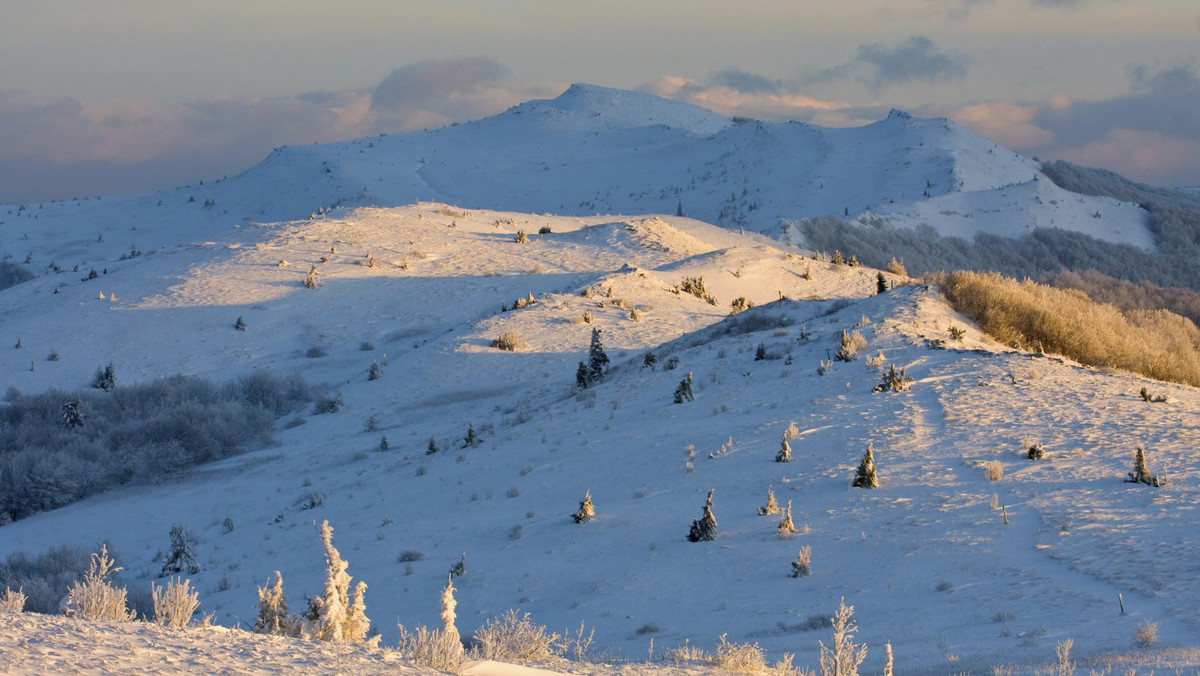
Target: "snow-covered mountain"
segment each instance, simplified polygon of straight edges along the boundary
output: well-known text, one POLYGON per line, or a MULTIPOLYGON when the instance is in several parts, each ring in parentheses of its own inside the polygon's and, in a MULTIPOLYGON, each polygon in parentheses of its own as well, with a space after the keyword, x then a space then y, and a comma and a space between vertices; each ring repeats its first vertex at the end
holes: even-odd
POLYGON ((863 194, 851 212, 901 207, 933 219, 931 201, 1045 216, 1035 205, 1095 211, 1101 202, 1058 193, 1029 163, 948 123, 896 115, 860 131, 740 122, 639 94, 577 86, 555 101, 527 103, 494 118, 431 132, 281 150, 240 177, 165 193, 13 208, 0 227, 0 248, 41 274, 0 292, 0 385, 26 394, 87 388, 96 369, 111 361, 123 386, 181 373, 223 382, 260 369, 301 376, 343 396, 341 413, 296 412, 279 421, 273 446, 197 468, 157 485, 127 487, 0 527, 0 552, 40 553, 53 546, 110 544, 137 590, 157 579, 171 526, 182 523, 194 537, 202 610, 229 626, 252 623, 258 587, 279 569, 295 610, 320 589, 325 564, 313 523, 328 519, 351 575, 368 583, 367 611, 388 644, 396 639, 395 623, 437 625, 439 593, 451 566, 465 554, 466 574, 456 580, 459 630, 466 636, 490 617, 516 607, 552 629, 595 627, 596 648, 637 660, 686 643, 708 649, 723 634, 813 668, 838 600, 854 605, 870 673, 882 670, 884 642, 893 643, 899 673, 1034 672, 1070 637, 1081 666, 1170 664, 1195 669, 1200 589, 1189 563, 1198 559, 1195 438, 1197 391, 998 346, 924 286, 900 286, 878 295, 876 270, 822 262, 787 244, 711 224, 732 203, 750 231, 775 232, 779 218, 818 212, 863 194), (575 372, 597 327, 612 365, 604 380, 578 390, 575 372), (1159 490, 1122 482, 1138 445, 1172 481, 1159 490), (717 539, 693 544, 684 538, 712 489, 717 539), (852 489, 853 470, 870 444, 879 469, 880 489, 852 489), (778 536, 778 516, 759 516, 769 488, 791 510, 798 533, 778 536), (842 330, 861 333, 868 345, 852 362, 832 361, 842 330), (872 392, 892 364, 916 380, 906 392, 872 392), (793 579, 791 563, 803 545, 812 547, 812 575, 793 579), (587 492, 598 516, 581 525, 569 518, 587 492), (1157 622, 1158 646, 1138 649, 1133 632, 1157 622), (701 279, 714 304, 678 289, 688 279, 701 279), (790 463, 775 462, 785 431, 794 423, 790 463), (512 353, 490 345, 508 331, 522 344, 512 353), (689 379, 696 399, 675 404, 673 392, 689 379), (1168 396, 1166 404, 1142 401, 1142 386, 1168 396), (1045 445, 1047 461, 1026 459, 1033 443, 1045 445), (731 316, 738 297, 758 306, 731 316), (477 446, 462 443, 470 428, 483 437, 477 446))

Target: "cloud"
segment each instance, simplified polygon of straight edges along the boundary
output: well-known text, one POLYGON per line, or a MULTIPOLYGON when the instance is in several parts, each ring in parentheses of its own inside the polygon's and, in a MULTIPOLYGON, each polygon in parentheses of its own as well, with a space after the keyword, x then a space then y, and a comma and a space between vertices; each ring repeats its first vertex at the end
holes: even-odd
POLYGON ((782 81, 771 79, 757 74, 736 70, 722 70, 710 74, 709 79, 710 84, 748 94, 757 94, 762 93, 779 94, 784 88, 782 81))
POLYGON ((710 76, 708 84, 677 76, 666 76, 637 87, 640 91, 693 104, 726 115, 773 121, 799 121, 834 127, 860 126, 885 117, 888 111, 886 107, 857 107, 844 103, 823 100, 796 92, 794 85, 739 71, 721 71, 721 73, 738 73, 736 78, 710 76))
POLYGON ((323 142, 436 127, 495 114, 522 101, 559 94, 562 84, 505 84, 500 81, 504 69, 487 57, 425 62, 398 68, 372 89, 312 92, 290 97, 271 98, 219 96, 185 104, 165 104, 133 99, 96 102, 70 98, 36 103, 19 92, 0 91, 0 203, 42 201, 88 195, 158 190, 237 173, 262 160, 277 146, 323 142))
POLYGON ((961 80, 967 76, 969 60, 966 56, 953 52, 939 50, 930 38, 918 35, 893 45, 874 43, 860 45, 854 58, 846 63, 823 69, 807 76, 802 81, 805 86, 843 80, 854 79, 873 91, 914 81, 931 82, 961 80))
POLYGON ((870 86, 875 89, 915 80, 934 81, 962 79, 966 77, 968 60, 965 56, 939 51, 931 39, 923 36, 913 36, 904 42, 891 46, 876 43, 861 45, 854 61, 873 71, 868 77, 870 86))
POLYGON ((392 110, 399 108, 410 108, 471 94, 499 79, 505 70, 490 57, 475 57, 437 61, 425 61, 405 66, 392 72, 371 93, 372 107, 377 109, 392 110))

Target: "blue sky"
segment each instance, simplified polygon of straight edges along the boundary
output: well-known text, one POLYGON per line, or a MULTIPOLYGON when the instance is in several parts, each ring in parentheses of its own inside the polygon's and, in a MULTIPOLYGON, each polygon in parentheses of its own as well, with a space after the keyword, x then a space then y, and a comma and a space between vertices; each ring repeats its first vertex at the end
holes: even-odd
POLYGON ((264 157, 274 147, 433 127, 493 114, 526 99, 554 97, 573 81, 636 89, 693 102, 727 114, 842 126, 870 123, 897 106, 919 115, 950 117, 1020 153, 1104 167, 1157 185, 1200 185, 1200 3, 1190 0, 853 0, 821 2, 674 0, 538 1, 255 0, 180 3, 157 0, 1 0, 4 19, 0 32, 0 202, 23 202, 160 189, 238 173, 264 157))

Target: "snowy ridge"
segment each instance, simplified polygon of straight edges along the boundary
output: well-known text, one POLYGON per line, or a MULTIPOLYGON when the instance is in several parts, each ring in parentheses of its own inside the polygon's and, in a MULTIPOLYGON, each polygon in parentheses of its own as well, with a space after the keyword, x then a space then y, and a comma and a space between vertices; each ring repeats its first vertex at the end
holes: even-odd
MULTIPOLYGON (((932 290, 912 285, 876 295, 877 271, 817 261, 794 249, 682 217, 551 216, 425 203, 393 208, 342 209, 309 219, 220 227, 203 217, 217 206, 176 222, 153 218, 156 198, 122 227, 117 220, 55 225, 82 271, 50 273, 3 291, 1 368, 6 385, 27 393, 85 388, 96 368, 111 361, 125 384, 182 372, 225 381, 261 367, 340 390, 347 410, 334 414, 297 413, 280 422, 275 446, 193 470, 169 483, 120 490, 0 527, 0 551, 42 552, 54 545, 110 542, 133 589, 155 579, 171 525, 186 524, 204 571, 193 577, 203 606, 221 624, 246 626, 254 618, 255 589, 277 568, 295 608, 320 587, 324 567, 312 522, 329 519, 351 575, 368 583, 367 611, 388 644, 396 639, 395 623, 437 625, 437 597, 450 567, 465 551, 467 574, 456 580, 460 631, 466 636, 490 617, 516 607, 555 631, 583 623, 596 629, 597 646, 636 659, 687 642, 708 649, 720 634, 815 667, 823 623, 843 597, 854 605, 871 672, 882 668, 882 644, 892 642, 901 673, 983 672, 1003 663, 1028 674, 1052 659, 1056 642, 1073 637, 1077 659, 1150 661, 1161 652, 1136 653, 1130 639, 1139 622, 1154 621, 1165 646, 1198 646, 1200 589, 1185 563, 1200 557, 1196 542, 1180 537, 1200 518, 1193 425, 1200 403, 1195 389, 1093 370, 999 346, 951 311, 932 290), (613 366, 602 383, 576 391, 574 373, 597 327, 613 366), (1140 444, 1172 482, 1161 490, 1124 483, 1131 450, 1140 444), (688 543, 683 537, 713 488, 718 534, 714 542, 688 543), (792 510, 798 534, 778 538, 776 517, 757 515, 769 485, 792 510), (872 491, 849 488, 855 466, 869 443, 874 449, 882 486, 872 491), (843 330, 861 333, 868 347, 851 362, 829 362, 843 330), (890 364, 916 380, 904 393, 872 393, 890 364), (812 545, 812 576, 792 579, 789 567, 801 545, 812 545), (588 490, 597 508, 594 521, 576 525, 568 516, 588 490), (716 305, 675 289, 687 277, 702 278, 716 305), (785 428, 798 425, 790 463, 773 462, 785 428), (514 331, 527 345, 511 353, 489 346, 503 331, 514 331), (690 373, 697 400, 675 405, 671 394, 690 373), (1024 452, 1032 441, 1045 444, 1048 461, 1030 462, 1024 452), (759 306, 730 317, 731 302, 740 295, 759 306), (1164 405, 1141 401, 1142 386, 1170 397, 1164 405), (484 437, 477 448, 461 444, 469 425, 484 437), (999 482, 984 477, 988 461, 1005 469, 999 482), (301 284, 314 265, 322 283, 313 290, 301 284), (96 280, 80 281, 92 264, 108 267, 96 280), (303 497, 321 492, 325 504, 306 510, 303 497), (141 253, 121 260, 136 235, 141 253), (536 304, 501 312, 531 294, 536 304), (371 363, 382 365, 382 378, 367 380, 371 363), (962 343, 951 340, 951 326, 967 330, 962 343)), ((59 255, 48 235, 30 226, 28 244, 38 261, 59 255)), ((45 208, 103 211, 108 199, 45 208)), ((1195 668, 1196 656, 1185 651, 1173 664, 1195 668)))
POLYGON ((1066 192, 1041 179, 1035 189, 1008 190, 1039 178, 1038 164, 997 146, 947 119, 920 119, 898 111, 877 123, 853 129, 826 129, 801 123, 772 123, 726 118, 701 108, 644 94, 575 84, 557 99, 524 103, 500 115, 437 130, 277 149, 260 164, 233 178, 156 194, 37 205, 0 214, 0 251, 17 257, 32 251, 46 255, 79 249, 68 241, 84 222, 92 235, 166 222, 203 240, 232 225, 293 220, 336 207, 399 206, 425 200, 473 208, 566 215, 680 213, 721 226, 779 237, 788 221, 825 215, 853 220, 878 215, 888 227, 931 226, 940 233, 970 236, 979 231, 1016 236, 1042 226, 1082 232, 1107 241, 1153 248, 1144 212, 1132 206, 1066 192), (54 243, 41 249, 38 234, 54 243), (1003 205, 1004 218, 988 216, 1003 205))

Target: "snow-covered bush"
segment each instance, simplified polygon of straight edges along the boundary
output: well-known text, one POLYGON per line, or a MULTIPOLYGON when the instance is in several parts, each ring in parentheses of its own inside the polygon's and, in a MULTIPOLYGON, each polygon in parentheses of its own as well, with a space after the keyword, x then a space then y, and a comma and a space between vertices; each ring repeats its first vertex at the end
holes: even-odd
POLYGON ((1001 480, 1004 474, 1004 468, 1002 463, 998 459, 984 462, 983 466, 986 479, 990 481, 997 481, 1001 480))
POLYGON ((441 597, 441 618, 443 622, 443 628, 430 630, 423 626, 417 627, 410 633, 402 624, 398 624, 400 639, 398 649, 402 656, 415 664, 453 673, 460 673, 466 658, 460 636, 455 625, 455 613, 456 601, 453 596, 454 588, 449 579, 441 597))
POLYGON ((768 489, 766 505, 758 508, 758 515, 771 515, 779 513, 781 510, 778 505, 775 494, 773 492, 773 487, 769 486, 768 489))
POLYGON ((169 579, 165 587, 161 587, 151 584, 155 623, 173 629, 181 629, 185 627, 200 604, 197 591, 191 588, 189 579, 169 579))
POLYGON ((368 371, 368 380, 373 381, 382 377, 383 373, 382 367, 378 363, 377 361, 374 361, 368 371))
POLYGON ((1126 482, 1133 483, 1140 483, 1156 487, 1161 485, 1159 477, 1155 475, 1151 475, 1148 470, 1144 450, 1142 447, 1137 447, 1134 456, 1134 463, 1133 470, 1127 475, 1126 482))
POLYGON ((491 347, 507 351, 516 351, 524 348, 527 344, 523 337, 515 331, 509 330, 501 333, 497 338, 492 340, 490 344, 491 347))
POLYGON ((89 552, 81 548, 60 546, 51 548, 46 552, 35 557, 23 552, 16 552, 7 555, 0 564, 0 587, 20 589, 26 597, 26 609, 30 612, 49 614, 58 613, 63 592, 79 580, 82 573, 87 567, 90 557, 89 552))
POLYGON ((780 449, 775 456, 775 462, 791 462, 791 450, 786 434, 781 441, 780 449))
POLYGON ((740 644, 727 642, 725 634, 721 634, 712 661, 712 665, 724 671, 737 674, 762 674, 769 670, 764 658, 764 652, 757 644, 745 643, 740 644))
POLYGON ((796 530, 792 519, 791 502, 790 499, 787 506, 784 510, 777 527, 776 535, 779 537, 789 537, 795 534, 796 530))
POLYGON ((109 582, 109 576, 121 570, 108 555, 106 545, 102 545, 100 552, 91 554, 91 563, 82 581, 73 584, 68 593, 68 607, 74 610, 75 616, 85 620, 104 621, 129 621, 134 619, 136 613, 128 609, 126 601, 127 593, 125 587, 118 588, 109 582))
POLYGON ((831 644, 828 648, 821 641, 819 663, 821 676, 857 676, 859 666, 865 659, 867 649, 865 645, 854 644, 854 634, 858 631, 853 619, 853 606, 846 606, 843 599, 839 604, 838 612, 831 620, 834 634, 831 644))
POLYGON ((546 627, 532 623, 529 613, 518 616, 516 611, 509 609, 503 616, 489 618, 486 623, 477 630, 473 637, 473 655, 480 659, 519 663, 528 661, 549 659, 560 654, 562 649, 562 639, 558 633, 547 633, 546 627))
POLYGON ((6 587, 3 594, 0 597, 0 612, 11 612, 18 613, 23 612, 27 599, 21 587, 15 591, 6 587))
POLYGON ((847 330, 843 330, 840 335, 839 342, 839 347, 834 356, 835 360, 847 362, 853 361, 855 355, 866 348, 867 342, 860 333, 856 331, 850 334, 847 330))
POLYGON ((904 368, 897 370, 894 364, 890 364, 889 369, 884 375, 880 384, 874 387, 872 392, 900 392, 906 390, 910 383, 914 382, 914 379, 906 376, 906 369, 904 368))
POLYGON ((199 573, 201 568, 195 558, 192 548, 192 541, 183 525, 174 525, 170 531, 171 550, 167 556, 159 576, 162 577, 185 572, 192 575, 199 573))

